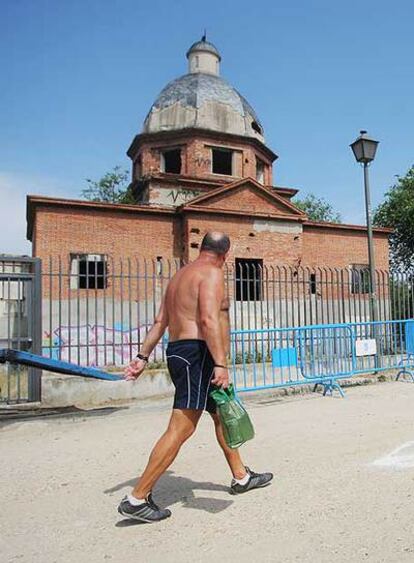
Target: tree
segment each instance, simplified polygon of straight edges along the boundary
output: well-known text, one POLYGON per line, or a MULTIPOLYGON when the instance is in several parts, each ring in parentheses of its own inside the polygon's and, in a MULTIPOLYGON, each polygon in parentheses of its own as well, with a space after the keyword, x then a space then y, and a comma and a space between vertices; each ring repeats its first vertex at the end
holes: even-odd
POLYGON ((101 202, 133 204, 135 201, 128 184, 129 174, 127 170, 123 169, 119 166, 115 166, 112 170, 108 172, 98 180, 86 179, 88 186, 82 190, 82 196, 91 201, 101 202))
POLYGON ((376 209, 374 213, 374 225, 393 228, 393 232, 390 237, 390 256, 391 266, 394 271, 404 272, 414 274, 414 164, 403 177, 397 176, 397 182, 386 192, 384 200, 376 209))
POLYGON ((341 223, 341 217, 339 213, 335 211, 332 205, 323 198, 315 196, 314 194, 309 194, 303 199, 298 199, 294 201, 294 204, 305 212, 311 221, 322 222, 341 223))

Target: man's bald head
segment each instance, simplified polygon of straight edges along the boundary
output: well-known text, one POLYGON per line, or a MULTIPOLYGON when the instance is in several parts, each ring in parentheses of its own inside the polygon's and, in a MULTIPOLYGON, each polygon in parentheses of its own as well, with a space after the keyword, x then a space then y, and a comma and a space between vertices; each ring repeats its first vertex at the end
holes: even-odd
POLYGON ((230 240, 228 236, 224 233, 218 232, 212 231, 214 232, 208 232, 204 237, 202 241, 200 251, 207 251, 212 252, 220 256, 224 255, 229 251, 230 247, 230 240))

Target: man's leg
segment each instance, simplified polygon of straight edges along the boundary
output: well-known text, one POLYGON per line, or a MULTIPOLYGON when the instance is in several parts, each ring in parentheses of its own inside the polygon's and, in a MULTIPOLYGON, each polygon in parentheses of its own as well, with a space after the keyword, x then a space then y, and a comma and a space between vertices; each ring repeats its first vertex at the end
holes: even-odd
POLYGON ((224 453, 224 454, 232 472, 234 479, 231 484, 231 492, 234 494, 240 494, 256 488, 260 488, 266 486, 273 478, 273 473, 256 473, 245 467, 238 449, 232 449, 226 444, 221 423, 218 414, 210 413, 214 422, 217 440, 224 453))
POLYGON ((234 478, 237 479, 243 479, 246 475, 246 470, 238 449, 231 449, 226 443, 224 437, 222 426, 218 415, 214 413, 210 413, 211 416, 214 422, 217 440, 219 444, 222 449, 227 461, 229 465, 234 478))
POLYGON ((194 432, 202 412, 201 410, 180 409, 174 409, 172 413, 168 427, 166 431, 156 444, 151 453, 145 470, 132 492, 137 499, 145 499, 159 478, 167 469, 175 459, 182 445, 194 432))

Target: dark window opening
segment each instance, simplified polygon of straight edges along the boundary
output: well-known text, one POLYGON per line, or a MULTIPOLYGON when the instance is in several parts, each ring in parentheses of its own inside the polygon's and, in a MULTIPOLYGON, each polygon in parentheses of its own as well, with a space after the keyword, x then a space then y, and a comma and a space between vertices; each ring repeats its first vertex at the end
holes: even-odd
POLYGON ((368 265, 360 264, 355 264, 351 266, 351 294, 366 294, 370 292, 370 273, 368 265))
POLYGON ((198 228, 191 228, 191 231, 189 232, 193 233, 198 234, 200 233, 200 229, 198 228))
POLYGON ((142 173, 142 159, 140 155, 134 162, 133 165, 133 179, 138 179, 141 177, 142 173))
POLYGON ((181 157, 181 149, 173 149, 167 150, 162 152, 161 165, 161 171, 166 173, 170 173, 181 174, 181 164, 182 166, 181 157))
POLYGON ((216 174, 229 175, 231 176, 233 172, 232 168, 233 158, 233 151, 224 149, 216 149, 212 148, 212 172, 216 174))
POLYGON ((71 277, 71 288, 76 289, 105 289, 107 286, 107 281, 108 277, 107 272, 107 261, 104 255, 79 254, 81 255, 72 256, 71 277))
POLYGON ((235 263, 236 296, 236 301, 262 301, 263 259, 246 259, 236 258, 235 263))
POLYGON ((253 130, 260 134, 262 134, 262 130, 261 128, 256 121, 252 121, 251 126, 253 130))
POLYGON ((310 274, 309 281, 309 285, 310 293, 313 295, 317 294, 317 289, 316 274, 314 273, 312 274, 310 274))

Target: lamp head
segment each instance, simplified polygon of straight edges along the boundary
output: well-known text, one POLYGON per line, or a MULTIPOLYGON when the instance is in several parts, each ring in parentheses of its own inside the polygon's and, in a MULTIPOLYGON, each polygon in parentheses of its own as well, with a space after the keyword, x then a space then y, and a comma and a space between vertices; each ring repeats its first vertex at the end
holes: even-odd
POLYGON ((375 157, 377 148, 379 142, 371 138, 367 135, 367 131, 361 129, 360 135, 350 146, 354 154, 356 160, 360 163, 367 164, 373 161, 375 157))

